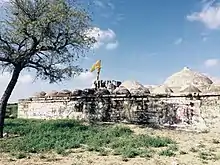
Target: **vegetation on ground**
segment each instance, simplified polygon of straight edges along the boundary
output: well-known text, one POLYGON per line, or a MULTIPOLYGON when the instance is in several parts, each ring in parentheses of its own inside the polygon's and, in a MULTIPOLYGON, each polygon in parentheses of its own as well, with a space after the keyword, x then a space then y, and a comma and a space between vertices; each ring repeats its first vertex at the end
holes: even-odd
POLYGON ((12 103, 10 104, 11 103, 7 104, 6 112, 6 116, 4 117, 9 118, 17 118, 18 104, 16 103, 12 103))
POLYGON ((177 151, 176 143, 170 139, 165 137, 161 137, 144 134, 138 135, 133 133, 133 132, 130 128, 117 125, 86 125, 78 121, 72 120, 36 120, 14 119, 6 119, 5 130, 9 135, 9 137, 4 139, 0 140, 0 152, 8 152, 19 157, 23 158, 25 154, 30 153, 42 153, 46 152, 55 151, 59 154, 67 155, 71 149, 78 148, 84 148, 89 151, 94 151, 98 152, 100 156, 105 156, 109 154, 117 155, 121 155, 126 158, 132 158, 138 156, 149 158, 155 152, 156 148, 162 148, 160 153, 157 154, 168 156, 173 156, 175 151, 177 151))

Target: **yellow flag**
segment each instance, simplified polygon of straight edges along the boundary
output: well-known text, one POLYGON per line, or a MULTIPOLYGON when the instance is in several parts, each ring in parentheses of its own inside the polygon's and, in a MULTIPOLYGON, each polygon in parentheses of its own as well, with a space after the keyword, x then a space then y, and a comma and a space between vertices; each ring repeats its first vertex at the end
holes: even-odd
POLYGON ((100 69, 101 67, 101 60, 99 60, 94 64, 93 64, 90 70, 90 72, 92 72, 97 69, 100 69))

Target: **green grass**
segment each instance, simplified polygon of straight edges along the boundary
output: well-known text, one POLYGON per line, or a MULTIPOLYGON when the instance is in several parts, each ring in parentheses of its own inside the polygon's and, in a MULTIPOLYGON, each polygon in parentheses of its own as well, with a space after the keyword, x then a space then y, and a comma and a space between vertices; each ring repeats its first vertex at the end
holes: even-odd
POLYGON ((13 119, 6 119, 5 130, 10 135, 16 135, 18 136, 9 138, 0 140, 0 152, 18 153, 22 153, 22 157, 24 153, 41 153, 51 151, 55 151, 59 154, 67 155, 66 150, 76 148, 84 147, 90 151, 97 151, 101 155, 106 155, 110 154, 121 155, 124 157, 132 158, 137 156, 150 157, 152 152, 152 148, 166 147, 169 149, 175 142, 168 138, 164 137, 157 137, 146 135, 135 135, 129 128, 120 126, 116 126, 84 125, 78 121, 72 120, 35 120, 13 119))
POLYGON ((164 149, 166 150, 161 150, 163 151, 159 152, 159 155, 163 156, 167 156, 170 157, 175 155, 174 151, 170 149, 164 149))
POLYGON ((17 114, 18 106, 16 103, 12 104, 9 103, 7 106, 6 111, 6 118, 17 118, 17 114))

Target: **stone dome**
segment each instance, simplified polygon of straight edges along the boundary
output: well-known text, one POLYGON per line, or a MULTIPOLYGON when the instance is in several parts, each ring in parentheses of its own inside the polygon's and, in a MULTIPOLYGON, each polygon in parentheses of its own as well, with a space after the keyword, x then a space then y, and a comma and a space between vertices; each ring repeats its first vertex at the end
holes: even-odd
POLYGON ((33 97, 44 97, 46 94, 46 92, 42 91, 40 92, 38 92, 34 93, 33 97))
POLYGON ((212 86, 211 84, 205 92, 206 93, 220 93, 220 85, 218 84, 212 84, 212 86))
POLYGON ((165 85, 160 85, 156 87, 155 87, 152 92, 152 93, 157 94, 166 94, 173 93, 172 89, 165 85))
POLYGON ((148 88, 144 87, 145 88, 141 88, 131 89, 130 92, 132 95, 136 95, 140 96, 143 95, 150 94, 150 90, 148 88))
POLYGON ((157 87, 157 85, 144 85, 144 87, 148 89, 150 92, 151 94, 153 90, 155 90, 153 89, 157 87))
POLYGON ((138 82, 136 81, 132 81, 128 80, 121 83, 123 84, 119 85, 122 86, 126 88, 130 91, 132 89, 144 88, 144 86, 138 82))
POLYGON ((51 90, 53 91, 47 92, 45 96, 49 97, 53 97, 57 96, 58 92, 55 90, 51 90))
POLYGON ((62 97, 66 97, 70 96, 72 92, 68 90, 61 90, 63 91, 59 91, 57 94, 57 96, 62 97))
POLYGON ((208 86, 213 83, 211 79, 204 75, 200 73, 196 72, 192 70, 187 67, 184 67, 182 70, 176 73, 175 73, 169 77, 165 80, 164 84, 170 87, 182 87, 187 85, 202 86, 208 86))
POLYGON ((120 86, 116 88, 113 92, 115 94, 117 94, 122 95, 120 94, 130 95, 130 91, 126 88, 124 86, 120 86))
POLYGON ((187 85, 183 86, 181 90, 180 91, 180 92, 187 93, 200 93, 201 92, 198 88, 193 85, 189 84, 191 85, 187 85))

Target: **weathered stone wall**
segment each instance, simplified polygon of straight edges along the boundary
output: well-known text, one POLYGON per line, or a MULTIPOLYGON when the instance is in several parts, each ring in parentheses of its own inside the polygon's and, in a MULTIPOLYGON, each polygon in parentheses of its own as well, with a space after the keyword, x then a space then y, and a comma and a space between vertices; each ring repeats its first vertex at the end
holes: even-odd
POLYGON ((178 96, 173 95, 171 96, 155 96, 151 95, 145 96, 136 96, 114 95, 104 95, 106 96, 94 97, 93 96, 87 97, 64 97, 42 98, 35 98, 20 100, 18 106, 18 117, 21 118, 48 119, 67 119, 65 118, 92 121, 117 122, 128 122, 140 124, 147 124, 151 125, 175 127, 175 128, 200 131, 209 130, 217 131, 220 126, 220 96, 217 95, 213 96, 194 96, 196 97, 178 96))
POLYGON ((215 96, 217 97, 207 97, 203 98, 203 101, 201 101, 200 112, 201 110, 201 116, 204 120, 206 124, 207 127, 212 129, 213 132, 220 132, 220 96, 215 96))

